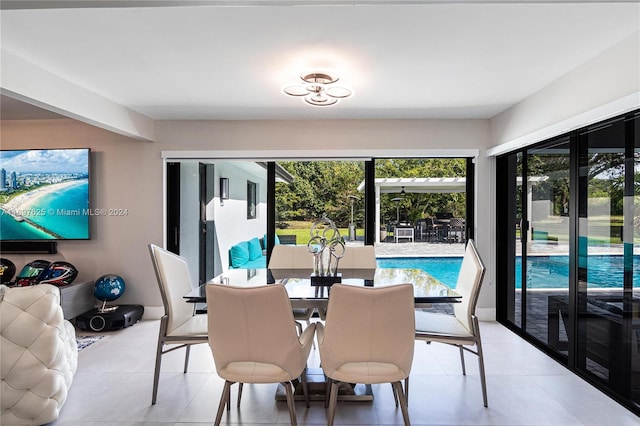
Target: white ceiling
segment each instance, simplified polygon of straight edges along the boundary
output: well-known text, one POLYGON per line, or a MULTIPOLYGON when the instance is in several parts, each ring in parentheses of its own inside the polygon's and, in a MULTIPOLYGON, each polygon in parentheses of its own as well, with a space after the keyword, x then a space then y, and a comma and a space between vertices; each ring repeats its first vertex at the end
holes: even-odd
MULTIPOLYGON (((640 30, 640 4, 636 1, 611 2, 481 1, 295 1, 63 2, 3 1, 1 15, 1 48, 91 92, 155 120, 176 119, 473 118, 490 118, 529 96, 640 30), (297 83, 300 72, 318 69, 333 70, 341 76, 341 84, 352 88, 354 96, 332 107, 313 107, 282 93, 282 87, 297 83), (99 7, 113 5, 146 7, 99 7), (176 3, 189 6, 171 7, 176 3), (77 7, 64 9, 70 3, 77 7)), ((3 102, 3 119, 10 113, 8 104, 3 102)))

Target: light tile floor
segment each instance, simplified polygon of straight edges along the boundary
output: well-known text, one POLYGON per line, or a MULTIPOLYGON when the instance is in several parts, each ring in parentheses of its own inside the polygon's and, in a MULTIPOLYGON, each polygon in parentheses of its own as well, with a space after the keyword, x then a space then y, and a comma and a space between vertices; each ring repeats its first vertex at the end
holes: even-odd
MULTIPOLYGON (((467 376, 461 376, 458 349, 446 345, 417 342, 410 386, 409 411, 413 425, 556 425, 620 426, 640 424, 639 418, 497 323, 482 322, 481 327, 485 351, 488 388, 489 408, 483 408, 476 356, 467 355, 467 376)), ((159 322, 155 320, 146 320, 124 330, 106 333, 106 337, 80 352, 78 369, 67 400, 55 425, 101 426, 162 425, 199 425, 213 422, 223 383, 216 375, 211 354, 206 344, 193 347, 188 374, 182 374, 183 350, 175 351, 164 356, 157 405, 150 405, 156 342, 159 322)), ((245 385, 241 410, 234 407, 223 417, 223 424, 270 425, 289 423, 286 403, 274 400, 276 385, 245 385)), ((390 385, 374 385, 374 402, 340 402, 336 414, 336 425, 385 425, 402 424, 402 414, 395 406, 390 385)), ((299 401, 296 405, 298 421, 301 425, 326 425, 324 403, 314 401, 308 409, 299 401)), ((319 364, 318 351, 313 349, 308 366, 316 368, 319 364)))

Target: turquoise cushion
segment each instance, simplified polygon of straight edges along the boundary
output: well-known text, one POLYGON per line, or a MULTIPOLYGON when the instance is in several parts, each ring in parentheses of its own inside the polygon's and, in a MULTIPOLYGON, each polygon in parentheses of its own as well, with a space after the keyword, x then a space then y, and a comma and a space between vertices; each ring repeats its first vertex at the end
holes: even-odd
POLYGON ((248 241, 248 246, 249 260, 254 260, 262 256, 262 249, 260 241, 257 237, 248 241))
POLYGON ((231 247, 230 252, 231 250, 231 257, 232 267, 237 268, 248 262, 250 258, 249 255, 248 241, 243 241, 231 247))

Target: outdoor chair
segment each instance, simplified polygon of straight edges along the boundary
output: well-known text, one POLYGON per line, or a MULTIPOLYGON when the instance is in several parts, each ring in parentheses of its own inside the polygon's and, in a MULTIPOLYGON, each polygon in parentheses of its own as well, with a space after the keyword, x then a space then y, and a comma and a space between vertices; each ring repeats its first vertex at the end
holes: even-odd
POLYGON ((296 417, 293 392, 291 382, 300 379, 307 407, 309 407, 309 398, 304 374, 315 331, 315 325, 308 326, 303 334, 298 337, 294 324, 290 301, 284 286, 277 284, 255 287, 237 287, 210 283, 206 288, 206 295, 209 312, 208 324, 209 342, 218 375, 226 380, 214 424, 220 425, 225 405, 230 409, 230 388, 232 384, 239 383, 237 406, 240 406, 243 383, 281 383, 285 388, 291 424, 296 426, 296 417))
POLYGON ((455 290, 462 295, 461 303, 453 304, 454 315, 416 311, 416 325, 415 338, 429 343, 438 342, 458 346, 460 353, 463 375, 466 375, 464 355, 465 350, 478 356, 480 378, 482 389, 484 406, 488 407, 483 353, 478 319, 475 314, 476 306, 485 270, 485 267, 478 253, 473 240, 468 240, 455 290), (475 350, 471 349, 475 346, 475 350))
POLYGON ((452 243, 455 242, 464 242, 465 222, 463 218, 455 217, 450 219, 448 230, 448 242, 452 243))
POLYGON ((426 227, 427 239, 431 242, 437 242, 441 241, 443 237, 442 232, 443 234, 443 225, 437 222, 433 217, 426 218, 426 227))
POLYGON ((325 325, 317 324, 317 334, 322 368, 328 379, 328 390, 325 404, 328 408, 328 426, 333 425, 339 387, 344 384, 362 383, 367 384, 391 383, 395 393, 400 403, 405 425, 410 424, 406 398, 401 382, 409 377, 413 358, 415 326, 414 321, 414 300, 412 284, 404 284, 382 287, 359 287, 341 284, 333 284, 330 294, 325 325))
POLYGON ((161 295, 165 312, 161 319, 157 345, 152 396, 152 404, 156 403, 162 356, 167 353, 185 347, 184 373, 187 372, 191 345, 208 342, 207 329, 207 314, 194 315, 193 305, 185 302, 183 296, 192 290, 187 262, 181 257, 155 245, 149 244, 150 253, 161 295), (170 349, 165 349, 165 345, 171 345, 170 349))

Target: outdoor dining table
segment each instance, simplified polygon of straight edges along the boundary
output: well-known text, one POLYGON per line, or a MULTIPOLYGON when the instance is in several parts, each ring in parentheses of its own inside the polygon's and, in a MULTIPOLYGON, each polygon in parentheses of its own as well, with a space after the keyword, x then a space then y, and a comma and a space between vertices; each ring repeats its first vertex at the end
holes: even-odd
MULTIPOLYGON (((406 283, 411 283, 414 287, 414 299, 416 308, 425 308, 437 303, 460 303, 461 295, 421 269, 382 268, 370 269, 341 269, 339 278, 323 277, 312 281, 312 269, 271 269, 261 268, 259 269, 232 269, 215 277, 207 283, 201 285, 184 296, 185 301, 193 303, 206 303, 206 284, 217 284, 239 286, 257 286, 269 284, 284 284, 293 308, 314 308, 319 311, 326 311, 331 288, 327 283, 339 281, 343 284, 360 286, 377 287, 406 283)), ((310 400, 325 401, 326 379, 321 368, 309 368, 305 371, 310 400)), ((353 386, 340 388, 338 399, 345 401, 372 401, 373 395, 371 385, 353 384, 353 386)), ((276 400, 286 400, 284 389, 280 384, 276 393, 276 400)), ((299 386, 294 393, 294 399, 304 399, 299 386)))

